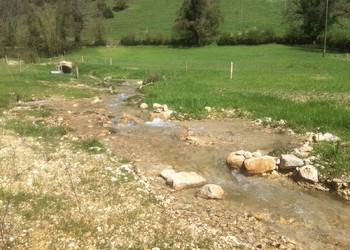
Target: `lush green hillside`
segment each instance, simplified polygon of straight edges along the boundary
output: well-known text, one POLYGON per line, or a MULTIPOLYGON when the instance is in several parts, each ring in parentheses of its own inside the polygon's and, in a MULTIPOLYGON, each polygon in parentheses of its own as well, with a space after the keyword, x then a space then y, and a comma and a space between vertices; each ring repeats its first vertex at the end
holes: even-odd
MULTIPOLYGON (((119 12, 114 12, 115 18, 107 20, 107 34, 109 41, 118 41, 129 32, 136 32, 140 38, 144 38, 146 34, 156 33, 161 35, 166 38, 170 38, 173 23, 176 17, 176 13, 182 4, 182 0, 128 0, 129 9, 119 12)), ((283 36, 287 28, 283 15, 284 11, 289 8, 287 0, 220 0, 220 7, 224 20, 219 33, 239 34, 237 33, 248 30, 255 27, 259 29, 272 29, 278 36, 283 36)), ((338 33, 346 33, 346 28, 338 26, 333 28, 338 33)), ((108 6, 114 7, 114 0, 108 0, 108 6)), ((91 7, 95 2, 90 2, 91 7)))
MULTIPOLYGON (((134 31, 142 38, 148 33, 159 33, 168 38, 171 37, 171 29, 176 16, 176 12, 181 6, 182 0, 129 0, 129 8, 120 12, 114 12, 115 18, 108 20, 108 39, 115 41, 119 39, 129 32, 134 31)), ((285 6, 285 0, 220 0, 220 8, 224 17, 224 21, 220 30, 221 33, 237 33, 254 27, 267 29, 271 27, 277 34, 282 35, 285 29, 282 16, 285 6)), ((114 7, 114 0, 109 0, 109 6, 114 7)), ((92 1, 91 5, 95 4, 92 1)))

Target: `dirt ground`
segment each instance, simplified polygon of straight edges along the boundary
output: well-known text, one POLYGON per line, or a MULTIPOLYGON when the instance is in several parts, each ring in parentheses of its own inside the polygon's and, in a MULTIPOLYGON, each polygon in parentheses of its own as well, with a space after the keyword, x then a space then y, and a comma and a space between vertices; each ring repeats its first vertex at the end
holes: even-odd
MULTIPOLYGON (((202 121, 182 121, 172 120, 160 126, 117 123, 125 112, 144 121, 149 121, 149 111, 143 111, 129 102, 123 102, 114 95, 102 95, 98 97, 78 100, 53 99, 21 104, 10 111, 6 111, 3 123, 30 107, 44 107, 52 112, 48 118, 24 117, 33 122, 69 126, 70 132, 58 141, 58 146, 47 145, 34 138, 20 137, 7 130, 2 130, 0 157, 1 168, 2 194, 8 194, 1 202, 0 245, 5 249, 273 249, 310 249, 302 244, 304 240, 286 236, 283 232, 285 226, 294 227, 293 222, 283 218, 278 220, 258 211, 253 211, 225 200, 208 200, 196 197, 197 188, 175 192, 159 176, 160 171, 170 167, 178 171, 196 171, 212 183, 219 179, 230 180, 230 175, 225 165, 225 159, 228 153, 241 149, 266 153, 274 149, 289 149, 300 145, 300 138, 292 135, 279 133, 243 119, 210 119, 202 121), (72 149, 71 142, 84 140, 88 138, 97 138, 107 147, 107 152, 93 155, 72 149), (20 192, 25 192, 27 198, 18 198, 20 192), (182 139, 181 134, 191 135, 190 139, 182 139)), ((342 243, 330 237, 325 236, 317 240, 331 249, 337 249, 342 243)), ((136 82, 116 89, 116 93, 131 96, 136 82)))

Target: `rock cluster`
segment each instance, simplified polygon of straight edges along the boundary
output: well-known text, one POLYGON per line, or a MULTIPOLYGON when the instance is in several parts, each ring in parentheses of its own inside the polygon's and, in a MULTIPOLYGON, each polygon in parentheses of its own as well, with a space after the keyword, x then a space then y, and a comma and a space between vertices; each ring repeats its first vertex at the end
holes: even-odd
POLYGON ((275 158, 267 155, 264 156, 258 151, 252 153, 248 151, 240 150, 241 151, 236 151, 229 154, 226 159, 227 164, 230 169, 245 172, 248 174, 261 174, 273 171, 276 167, 276 162, 275 158))
POLYGON ((169 120, 174 111, 168 108, 169 107, 165 104, 161 105, 163 104, 154 103, 153 106, 153 110, 154 111, 150 112, 150 120, 152 120, 156 118, 159 118, 163 120, 169 120))
POLYGON ((331 191, 346 199, 350 200, 350 176, 343 175, 341 178, 331 178, 319 173, 319 168, 323 168, 317 162, 320 158, 313 156, 309 156, 313 149, 312 144, 325 141, 326 142, 338 142, 340 138, 329 133, 307 133, 307 138, 301 147, 292 149, 290 154, 282 154, 280 157, 262 156, 259 150, 253 153, 247 151, 241 150, 230 153, 227 157, 226 160, 227 165, 230 170, 236 170, 249 175, 254 174, 264 174, 269 173, 271 177, 275 177, 284 174, 291 177, 301 185, 314 189, 325 191, 331 191))
POLYGON ((161 170, 160 176, 165 179, 167 184, 175 190, 179 190, 191 188, 202 187, 198 191, 196 195, 199 197, 209 199, 223 199, 224 195, 224 191, 219 185, 213 184, 206 184, 207 181, 200 175, 194 172, 177 172, 173 169, 168 169, 161 170))

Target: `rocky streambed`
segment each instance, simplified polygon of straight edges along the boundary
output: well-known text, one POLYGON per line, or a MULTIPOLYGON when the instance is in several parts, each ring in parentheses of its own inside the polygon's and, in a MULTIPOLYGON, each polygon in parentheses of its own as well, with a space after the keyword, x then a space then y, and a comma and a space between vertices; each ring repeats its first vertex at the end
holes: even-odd
MULTIPOLYGON (((349 236, 349 204, 325 193, 311 191, 295 184, 288 176, 271 169, 262 176, 247 176, 239 172, 245 164, 232 165, 228 159, 229 155, 243 156, 243 161, 254 156, 258 158, 275 149, 292 150, 306 146, 303 138, 290 134, 281 134, 272 129, 265 128, 255 122, 241 119, 210 119, 203 121, 189 121, 167 120, 170 111, 169 107, 157 106, 151 116, 146 107, 139 108, 127 99, 134 95, 139 83, 135 81, 128 81, 116 89, 116 95, 80 100, 49 100, 24 104, 6 113, 7 119, 15 117, 18 110, 41 106, 52 109, 52 116, 43 119, 27 118, 35 123, 62 124, 71 127, 70 133, 60 139, 58 148, 51 152, 45 152, 45 147, 35 140, 26 138, 18 138, 6 130, 2 131, 2 181, 8 183, 14 176, 11 169, 14 155, 22 177, 2 188, 8 190, 22 190, 59 197, 71 204, 66 211, 47 212, 48 218, 40 216, 31 220, 23 220, 23 214, 13 212, 2 221, 10 227, 9 218, 13 219, 15 226, 1 240, 18 249, 24 248, 39 249, 60 246, 64 249, 101 248, 119 249, 136 248, 185 249, 346 249, 350 247, 349 236), (165 169, 172 169, 175 173, 194 172, 202 177, 206 183, 220 186, 224 192, 224 196, 213 200, 200 193, 200 187, 183 188, 171 188, 160 174, 165 169), (107 147, 107 152, 95 155, 90 155, 72 150, 70 145, 72 141, 82 141, 87 138, 97 138, 107 147), (10 141, 16 141, 21 147, 12 148, 10 141), (43 236, 43 229, 51 232, 50 236, 43 236), (86 225, 75 230, 72 225, 86 225), (35 147, 44 148, 40 151, 34 151, 35 147)), ((274 167, 281 166, 274 158, 274 167)), ((309 181, 304 185, 314 185, 309 181)))

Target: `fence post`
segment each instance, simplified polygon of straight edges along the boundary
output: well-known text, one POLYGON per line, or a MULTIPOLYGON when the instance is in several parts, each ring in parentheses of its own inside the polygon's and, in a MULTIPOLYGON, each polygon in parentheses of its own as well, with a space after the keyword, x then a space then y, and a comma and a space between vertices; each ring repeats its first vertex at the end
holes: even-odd
POLYGON ((79 73, 78 64, 76 61, 75 66, 76 79, 79 79, 79 73))
POLYGON ((84 57, 82 55, 81 60, 81 62, 84 63, 84 57))
POLYGON ((230 80, 234 79, 233 78, 233 62, 231 62, 230 65, 230 80))

